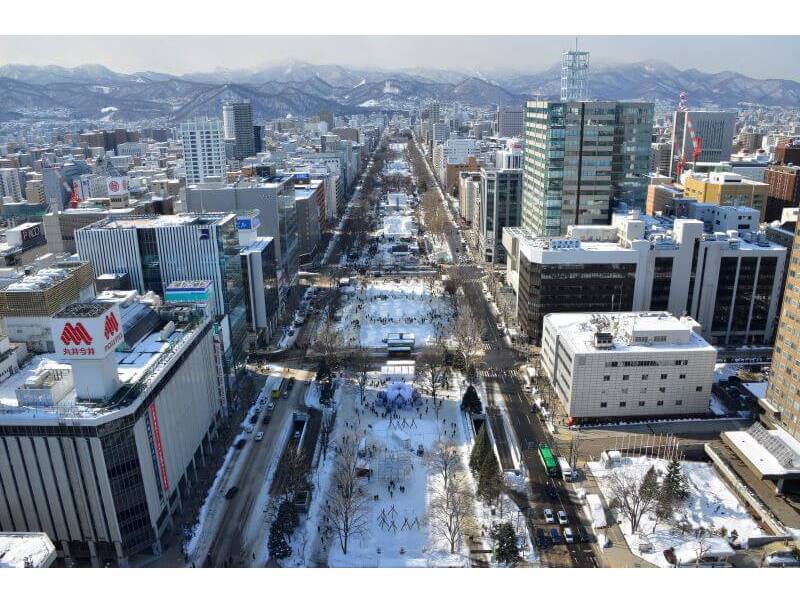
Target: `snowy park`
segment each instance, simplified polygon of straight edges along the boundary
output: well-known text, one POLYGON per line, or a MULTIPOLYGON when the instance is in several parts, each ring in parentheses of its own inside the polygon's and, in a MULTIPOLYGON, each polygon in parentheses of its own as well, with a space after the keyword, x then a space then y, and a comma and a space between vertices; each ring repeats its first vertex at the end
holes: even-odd
POLYGON ((421 395, 411 383, 384 379, 372 373, 363 401, 358 387, 343 381, 335 395, 336 420, 328 450, 321 457, 313 478, 314 499, 307 516, 294 536, 292 555, 284 566, 373 567, 466 567, 470 565, 470 549, 492 548, 491 527, 498 522, 509 522, 514 529, 523 559, 536 561, 523 518, 512 501, 503 493, 495 509, 478 499, 476 481, 469 469, 469 458, 475 436, 460 410, 458 393, 455 389, 445 390, 437 413, 431 398, 421 395), (460 492, 461 505, 457 531, 447 530, 452 515, 443 512, 441 504, 448 489, 445 479, 460 492), (441 460, 448 455, 451 460, 446 479, 441 460))
MULTIPOLYGON (((726 540, 735 544, 745 543, 748 538, 764 535, 752 517, 718 475, 710 463, 682 461, 678 464, 685 479, 686 501, 668 517, 659 518, 656 507, 644 512, 634 533, 627 513, 620 511, 618 517, 623 534, 632 553, 659 567, 672 566, 663 553, 669 549, 679 551, 689 549, 703 551, 726 540)), ((644 456, 620 457, 618 463, 608 467, 601 462, 589 462, 589 466, 607 503, 619 497, 620 488, 643 483, 649 468, 653 467, 662 482, 668 471, 669 460, 644 456)), ((638 500, 640 507, 646 507, 646 501, 638 500)))
POLYGON ((342 325, 346 343, 371 348, 385 348, 387 336, 393 333, 413 334, 417 347, 425 346, 434 340, 438 330, 450 322, 452 314, 446 300, 440 283, 429 279, 396 277, 370 280, 366 285, 360 283, 349 296, 342 313, 342 325))

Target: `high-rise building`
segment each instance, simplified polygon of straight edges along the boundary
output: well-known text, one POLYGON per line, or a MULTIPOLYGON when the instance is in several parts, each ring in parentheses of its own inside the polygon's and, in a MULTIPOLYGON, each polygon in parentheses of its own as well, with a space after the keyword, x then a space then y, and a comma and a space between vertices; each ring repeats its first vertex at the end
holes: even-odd
POLYGON ((481 169, 480 195, 481 199, 478 215, 474 217, 475 225, 483 254, 483 259, 487 262, 501 264, 505 262, 505 251, 502 245, 502 238, 503 228, 519 226, 521 213, 522 187, 522 169, 504 169, 481 169))
POLYGON ((201 117, 181 124, 180 129, 180 137, 183 148, 187 184, 194 184, 202 182, 210 178, 215 179, 220 179, 224 176, 226 167, 225 158, 225 149, 222 124, 219 119, 201 117))
MULTIPOLYGON (((774 347, 767 398, 772 406, 776 409, 780 425, 796 440, 800 440, 800 377, 797 368, 798 347, 800 346, 800 318, 795 311, 800 305, 800 276, 794 270, 790 270, 787 277, 782 309, 774 347)), ((790 266, 800 265, 800 230, 797 229, 791 253, 790 266)))
POLYGON ((496 114, 496 135, 503 138, 514 137, 521 137, 524 133, 524 107, 498 107, 496 114))
POLYGON ((765 168, 764 181, 769 187, 765 215, 765 221, 770 222, 781 219, 783 209, 800 207, 800 166, 788 165, 772 165, 765 168))
POLYGON ((644 209, 647 189, 654 107, 652 103, 638 102, 566 102, 528 101, 526 108, 526 128, 522 225, 536 235, 561 235, 573 224, 609 224, 611 210, 623 202, 630 208, 644 209))
POLYGON ((671 150, 672 148, 671 143, 666 142, 651 143, 650 160, 650 172, 653 173, 665 175, 669 175, 670 171, 671 150))
POLYGON ((245 304, 246 285, 243 281, 239 242, 235 214, 186 214, 163 216, 141 216, 105 219, 76 231, 75 236, 79 257, 90 261, 97 273, 127 274, 132 285, 141 293, 151 291, 162 296, 172 281, 199 280, 210 280, 212 285, 210 304, 211 312, 228 335, 227 364, 231 381, 235 382, 243 370, 246 353, 245 342, 247 332, 245 304))
POLYGON ((224 138, 227 140, 235 139, 234 120, 234 106, 230 103, 225 103, 222 108, 223 120, 223 128, 224 138))
POLYGON ((234 102, 223 105, 223 117, 228 114, 228 124, 232 119, 232 138, 227 135, 230 126, 225 128, 225 137, 235 139, 234 158, 240 160, 255 155, 255 150, 252 107, 250 102, 234 102))
POLYGON ((441 109, 439 102, 433 101, 429 106, 429 119, 431 123, 438 123, 442 121, 441 109))
POLYGON ((223 372, 215 351, 219 338, 213 322, 198 305, 162 305, 156 309, 127 297, 122 301, 97 301, 69 305, 50 320, 55 355, 35 356, 22 369, 4 379, 0 395, 0 486, 0 516, 4 530, 15 532, 38 531, 48 535, 67 564, 127 566, 134 555, 159 555, 169 538, 183 502, 187 502, 197 486, 197 466, 205 466, 227 407, 225 393, 218 385, 223 372))
POLYGON ((20 178, 20 172, 18 168, 2 168, 0 171, 0 199, 8 197, 18 202, 23 200, 23 195, 22 184, 20 178))
POLYGON ((676 168, 682 157, 687 162, 694 162, 694 138, 702 139, 700 152, 697 162, 712 162, 729 161, 732 153, 733 141, 737 116, 736 112, 711 111, 678 111, 674 112, 673 127, 671 169, 670 175, 675 176, 676 168), (690 123, 692 128, 687 127, 687 118, 690 123))
POLYGON ((770 344, 774 335, 787 250, 758 233, 756 220, 747 219, 753 211, 696 204, 700 207, 725 210, 709 216, 711 232, 736 224, 736 228, 709 234, 704 219, 677 219, 666 227, 640 217, 636 211, 628 215, 615 214, 612 226, 572 226, 567 237, 536 238, 521 228, 506 228, 503 232, 503 244, 507 252, 507 280, 517 294, 517 317, 525 334, 534 341, 540 340, 543 316, 555 312, 598 312, 639 310, 668 311, 677 316, 688 314, 700 323, 703 337, 715 345, 770 344))
POLYGON ((775 159, 777 163, 786 165, 787 164, 800 165, 800 141, 791 141, 780 145, 778 145, 775 151, 775 159))
POLYGON ((589 52, 576 50, 562 53, 561 78, 561 91, 560 98, 561 102, 582 101, 588 100, 589 52))

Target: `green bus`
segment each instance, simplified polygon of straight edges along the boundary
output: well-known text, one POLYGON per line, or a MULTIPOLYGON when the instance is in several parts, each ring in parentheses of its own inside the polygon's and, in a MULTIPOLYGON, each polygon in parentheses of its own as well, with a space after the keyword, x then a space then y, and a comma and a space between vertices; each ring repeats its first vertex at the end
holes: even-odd
POLYGON ((555 457, 550 447, 546 444, 543 443, 539 445, 539 456, 542 463, 548 476, 554 477, 558 477, 559 473, 559 467, 555 457))

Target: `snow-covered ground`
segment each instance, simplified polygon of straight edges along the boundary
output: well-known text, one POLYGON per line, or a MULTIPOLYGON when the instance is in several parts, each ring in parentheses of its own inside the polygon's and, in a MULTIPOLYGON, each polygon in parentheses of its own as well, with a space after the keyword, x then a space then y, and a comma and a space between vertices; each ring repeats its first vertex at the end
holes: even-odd
MULTIPOLYGON (((718 530, 724 527, 729 534, 735 530, 738 535, 738 542, 742 542, 751 537, 764 535, 752 517, 740 503, 709 463, 682 461, 681 466, 689 484, 690 494, 684 513, 686 519, 694 528, 703 527, 718 530)), ((667 549, 696 541, 693 536, 674 532, 667 524, 656 521, 653 516, 647 516, 642 519, 639 532, 632 535, 629 522, 621 514, 618 519, 627 543, 632 553, 659 567, 671 567, 663 553, 667 549), (653 552, 640 552, 640 545, 643 541, 652 544, 653 552)), ((607 479, 611 472, 618 472, 637 477, 643 476, 651 465, 663 474, 667 472, 668 460, 640 456, 636 457, 623 457, 620 465, 606 470, 600 462, 589 462, 588 467, 594 476, 607 503, 612 498, 607 479)))
POLYGON ((417 348, 425 345, 434 339, 438 324, 446 324, 451 318, 451 313, 440 283, 418 278, 398 278, 370 279, 365 289, 358 285, 355 294, 349 296, 342 313, 342 325, 347 343, 373 348, 381 348, 385 346, 385 339, 389 333, 414 333, 417 348))
MULTIPOLYGON (((314 494, 308 516, 297 529, 293 538, 293 556, 282 565, 295 567, 322 564, 334 567, 430 567, 468 566, 468 543, 461 542, 455 554, 450 554, 448 542, 433 532, 427 519, 427 505, 439 485, 440 477, 429 473, 425 458, 415 454, 419 444, 428 452, 441 436, 447 439, 459 448, 467 487, 474 492, 477 485, 467 468, 472 444, 472 434, 460 411, 457 390, 450 391, 437 420, 431 407, 425 413, 425 404, 420 411, 411 409, 399 411, 396 418, 378 416, 367 408, 356 414, 359 403, 357 389, 353 384, 347 383, 339 386, 333 400, 338 413, 331 440, 335 443, 344 433, 359 441, 363 438, 370 455, 366 460, 373 472, 371 477, 362 481, 370 502, 368 532, 351 540, 346 556, 332 533, 325 537, 325 493, 331 489, 335 455, 332 449, 320 462, 312 478, 314 494), (389 493, 389 479, 395 479, 398 485, 389 493)), ((502 504, 492 510, 476 498, 474 505, 475 531, 484 533, 484 542, 475 543, 476 548, 491 548, 488 535, 494 522, 509 521, 516 529, 524 558, 534 562, 536 558, 523 518, 512 501, 503 494, 502 504)), ((508 486, 524 489, 524 483, 512 476, 507 476, 508 486)), ((372 405, 379 388, 369 387, 366 406, 372 405)))

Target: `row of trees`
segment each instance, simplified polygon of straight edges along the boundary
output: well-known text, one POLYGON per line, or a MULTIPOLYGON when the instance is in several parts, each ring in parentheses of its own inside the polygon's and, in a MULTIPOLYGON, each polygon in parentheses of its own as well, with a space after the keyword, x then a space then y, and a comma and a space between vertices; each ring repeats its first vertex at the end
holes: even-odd
POLYGON ((492 445, 484 424, 478 431, 470 458, 470 468, 478 483, 477 490, 478 497, 489 504, 497 504, 501 499, 501 495, 504 483, 502 473, 492 445))

